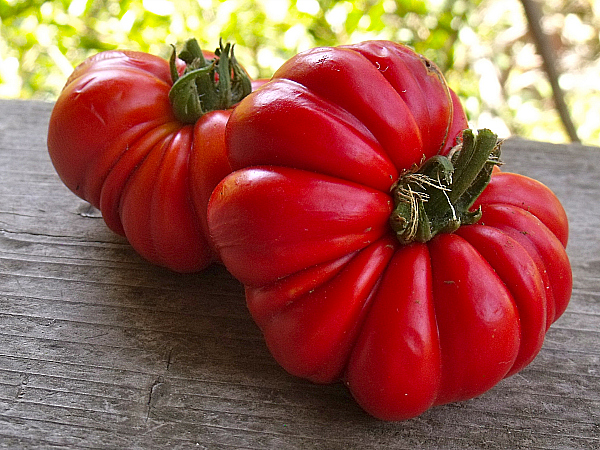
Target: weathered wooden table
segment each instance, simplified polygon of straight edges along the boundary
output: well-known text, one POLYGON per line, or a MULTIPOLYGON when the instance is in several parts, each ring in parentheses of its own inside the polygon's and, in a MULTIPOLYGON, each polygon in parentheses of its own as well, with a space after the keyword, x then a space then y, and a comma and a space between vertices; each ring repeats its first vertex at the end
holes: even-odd
POLYGON ((567 209, 572 230, 568 250, 574 269, 574 292, 567 313, 550 329, 541 353, 530 366, 477 399, 433 409, 416 419, 399 423, 383 423, 367 416, 353 401, 343 385, 319 386, 289 376, 272 360, 245 307, 242 287, 219 265, 195 275, 178 275, 143 262, 123 239, 111 233, 100 218, 61 184, 48 158, 45 141, 51 103, 0 100, 0 449, 45 448, 119 449, 180 448, 459 449, 600 449, 600 176, 598 172, 600 149, 578 146, 553 145, 513 139, 504 144, 505 169, 536 177, 554 190, 567 209))

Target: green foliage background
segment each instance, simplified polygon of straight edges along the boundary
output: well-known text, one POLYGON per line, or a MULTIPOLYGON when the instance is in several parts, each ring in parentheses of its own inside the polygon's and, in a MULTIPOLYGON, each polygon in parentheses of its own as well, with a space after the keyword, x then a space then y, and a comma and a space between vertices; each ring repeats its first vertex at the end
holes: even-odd
MULTIPOLYGON (((180 45, 188 37, 196 37, 204 49, 214 50, 219 38, 236 43, 236 55, 253 77, 268 77, 287 59, 297 52, 316 46, 344 44, 369 39, 389 39, 407 44, 431 59, 442 68, 452 88, 460 95, 473 127, 488 127, 502 136, 517 134, 528 138, 558 142, 567 140, 552 100, 552 94, 529 34, 520 0, 128 0, 0 0, 0 97, 49 100, 55 99, 74 66, 98 51, 117 48, 135 49, 168 57, 171 44, 180 45)), ((543 2, 544 16, 543 25, 558 56, 561 82, 580 137, 586 143, 600 145, 600 93, 597 80, 600 67, 600 0, 548 0, 543 2)))

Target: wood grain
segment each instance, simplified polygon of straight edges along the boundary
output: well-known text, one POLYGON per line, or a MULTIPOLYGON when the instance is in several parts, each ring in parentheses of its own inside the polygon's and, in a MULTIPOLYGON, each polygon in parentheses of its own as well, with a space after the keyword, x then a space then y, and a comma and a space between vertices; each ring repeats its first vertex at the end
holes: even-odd
POLYGON ((573 266, 575 283, 572 301, 566 313, 549 331, 542 351, 530 366, 475 400, 436 408, 415 419, 400 423, 384 423, 369 417, 357 407, 342 384, 320 387, 287 375, 272 359, 246 309, 241 286, 219 265, 195 275, 178 275, 153 266, 140 259, 124 240, 110 232, 99 217, 62 185, 48 158, 45 140, 51 103, 0 100, 0 448, 21 449, 53 448, 102 449, 200 448, 439 449, 600 449, 600 179, 593 171, 600 155, 599 149, 573 145, 556 145, 513 139, 504 144, 505 169, 535 177, 553 189, 566 207, 572 229, 568 250, 573 266))

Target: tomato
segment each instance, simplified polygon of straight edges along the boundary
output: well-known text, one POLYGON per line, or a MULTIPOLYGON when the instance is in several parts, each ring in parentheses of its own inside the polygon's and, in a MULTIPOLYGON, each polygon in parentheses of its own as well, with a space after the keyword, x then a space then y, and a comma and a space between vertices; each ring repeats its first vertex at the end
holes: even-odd
POLYGON ((131 51, 106 51, 91 57, 78 66, 68 80, 53 109, 48 129, 48 148, 52 162, 61 179, 70 190, 100 210, 106 223, 111 230, 126 237, 136 251, 149 261, 180 272, 193 272, 201 269, 217 258, 207 238, 206 208, 210 194, 218 182, 231 171, 225 152, 224 131, 233 105, 250 92, 250 81, 235 59, 230 45, 221 45, 215 54, 202 52, 193 39, 187 43, 177 59, 174 51, 170 62, 149 54, 131 51))
POLYGON ((398 44, 373 40, 353 46, 310 50, 287 61, 270 82, 240 102, 225 128, 229 158, 234 171, 215 188, 208 205, 208 224, 213 242, 228 270, 245 285, 247 305, 274 357, 289 373, 323 384, 343 380, 356 400, 369 413, 384 420, 402 420, 417 416, 433 406, 473 398, 529 364, 541 348, 548 327, 565 311, 573 283, 566 251, 568 224, 563 207, 548 187, 526 177, 497 170, 500 150, 496 135, 487 130, 460 132, 467 125, 460 105, 433 64, 398 44))

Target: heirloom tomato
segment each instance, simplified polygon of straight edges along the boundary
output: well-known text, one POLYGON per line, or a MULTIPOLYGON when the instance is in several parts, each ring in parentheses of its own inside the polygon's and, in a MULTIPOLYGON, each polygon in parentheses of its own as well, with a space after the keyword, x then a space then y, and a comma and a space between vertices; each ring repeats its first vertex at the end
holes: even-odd
POLYGON ((235 58, 231 44, 221 45, 215 53, 203 53, 194 39, 186 43, 178 58, 174 49, 170 61, 146 53, 131 51, 105 51, 89 58, 76 68, 63 89, 53 109, 48 129, 48 149, 53 164, 61 179, 70 190, 100 210, 106 223, 111 230, 126 237, 135 250, 149 261, 180 272, 198 271, 217 258, 207 239, 206 206, 213 188, 231 170, 225 154, 224 131, 232 106, 251 91, 251 82, 235 58))
POLYGON ((208 225, 214 245, 227 269, 245 285, 247 305, 275 359, 290 373, 322 384, 342 379, 360 405, 371 414, 387 421, 415 417, 433 406, 475 397, 526 366, 538 354, 548 327, 563 313, 570 296, 572 278, 566 251, 568 228, 565 212, 554 194, 538 181, 498 170, 500 145, 490 130, 467 131, 463 110, 435 65, 403 46, 385 41, 371 41, 349 46, 313 49, 288 60, 267 84, 244 99, 234 110, 225 132, 232 172, 215 189, 208 205, 208 225))

